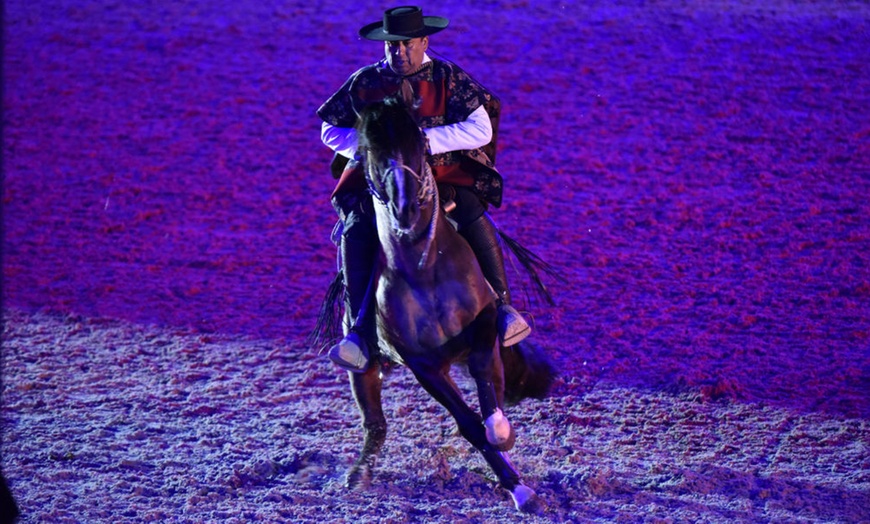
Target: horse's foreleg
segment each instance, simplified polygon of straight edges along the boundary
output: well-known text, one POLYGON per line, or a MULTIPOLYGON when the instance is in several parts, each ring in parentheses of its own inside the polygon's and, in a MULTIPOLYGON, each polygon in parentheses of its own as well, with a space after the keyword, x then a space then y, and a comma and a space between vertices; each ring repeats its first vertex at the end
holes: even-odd
POLYGON ((504 403, 504 369, 496 339, 494 329, 478 330, 473 341, 473 348, 468 359, 468 368, 477 385, 480 407, 485 423, 487 441, 501 451, 508 451, 514 446, 516 435, 510 423, 503 413, 504 403))
POLYGON ((381 401, 382 379, 380 373, 380 366, 374 362, 364 374, 349 373, 353 394, 362 417, 364 436, 364 440, 360 455, 347 474, 347 486, 353 489, 366 489, 370 484, 374 467, 386 437, 387 427, 381 401))
POLYGON ((512 466, 505 455, 488 442, 480 416, 465 403, 459 391, 448 375, 449 368, 439 369, 416 369, 410 362, 409 365, 418 381, 430 395, 447 408, 456 421, 462 436, 481 452, 497 476, 501 485, 512 493, 519 487, 522 486, 518 472, 512 466))

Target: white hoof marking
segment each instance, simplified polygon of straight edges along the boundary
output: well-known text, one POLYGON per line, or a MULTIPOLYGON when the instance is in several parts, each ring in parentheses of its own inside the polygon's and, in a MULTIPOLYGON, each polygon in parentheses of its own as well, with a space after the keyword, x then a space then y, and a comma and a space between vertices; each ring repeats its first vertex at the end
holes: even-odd
POLYGON ((535 492, 530 488, 522 484, 518 484, 511 494, 517 509, 521 511, 525 505, 527 503, 536 496, 535 492))

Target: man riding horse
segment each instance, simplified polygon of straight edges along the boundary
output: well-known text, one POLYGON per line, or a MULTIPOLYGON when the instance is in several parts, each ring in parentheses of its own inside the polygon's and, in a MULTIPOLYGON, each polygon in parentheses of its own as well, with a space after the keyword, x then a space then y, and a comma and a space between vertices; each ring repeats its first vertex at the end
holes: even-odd
POLYGON ((491 117, 497 122, 499 100, 453 63, 428 57, 429 36, 446 28, 448 19, 423 15, 421 8, 408 6, 389 9, 384 13, 383 20, 366 25, 358 33, 366 39, 384 42, 385 58, 356 71, 316 112, 323 119, 321 140, 335 152, 333 174, 339 179, 331 198, 343 225, 340 246, 343 278, 346 291, 346 309, 352 324, 345 338, 330 349, 329 356, 339 367, 359 374, 367 369, 369 355, 366 340, 372 340, 374 329, 368 298, 373 280, 372 274, 378 251, 378 242, 371 199, 366 182, 354 126, 361 109, 391 96, 400 96, 411 110, 415 119, 426 135, 428 146, 427 160, 434 173, 448 216, 474 251, 485 277, 497 295, 499 337, 504 346, 516 344, 530 334, 530 326, 511 305, 501 246, 495 225, 486 210, 489 205, 500 207, 502 195, 502 179, 494 167, 495 137, 491 117))

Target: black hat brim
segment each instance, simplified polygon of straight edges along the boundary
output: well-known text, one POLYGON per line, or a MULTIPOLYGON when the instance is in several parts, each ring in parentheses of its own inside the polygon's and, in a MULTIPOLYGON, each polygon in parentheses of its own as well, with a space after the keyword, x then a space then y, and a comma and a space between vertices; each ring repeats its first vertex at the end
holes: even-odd
POLYGON ((435 16, 423 16, 424 27, 417 31, 411 34, 393 34, 385 32, 383 21, 374 22, 363 27, 359 30, 359 35, 365 39, 377 41, 398 41, 427 36, 439 32, 447 27, 450 21, 446 18, 435 16))

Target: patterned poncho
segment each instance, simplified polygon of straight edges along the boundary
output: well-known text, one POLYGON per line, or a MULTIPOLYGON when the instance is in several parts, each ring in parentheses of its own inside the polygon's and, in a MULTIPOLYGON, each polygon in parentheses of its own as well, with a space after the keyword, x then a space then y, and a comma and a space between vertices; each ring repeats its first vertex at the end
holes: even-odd
MULTIPOLYGON (((366 105, 400 93, 405 81, 410 86, 416 107, 413 112, 418 124, 423 129, 462 122, 480 106, 485 106, 493 122, 493 142, 482 148, 429 155, 427 159, 438 182, 471 187, 480 198, 498 207, 502 197, 502 179, 493 165, 499 106, 498 99, 455 64, 433 58, 414 74, 403 77, 392 71, 385 60, 362 68, 353 74, 317 111, 318 116, 331 125, 348 128, 355 125, 358 114, 366 105)), ((346 191, 355 191, 365 187, 364 176, 358 162, 350 161, 341 176, 333 195, 346 191)))

